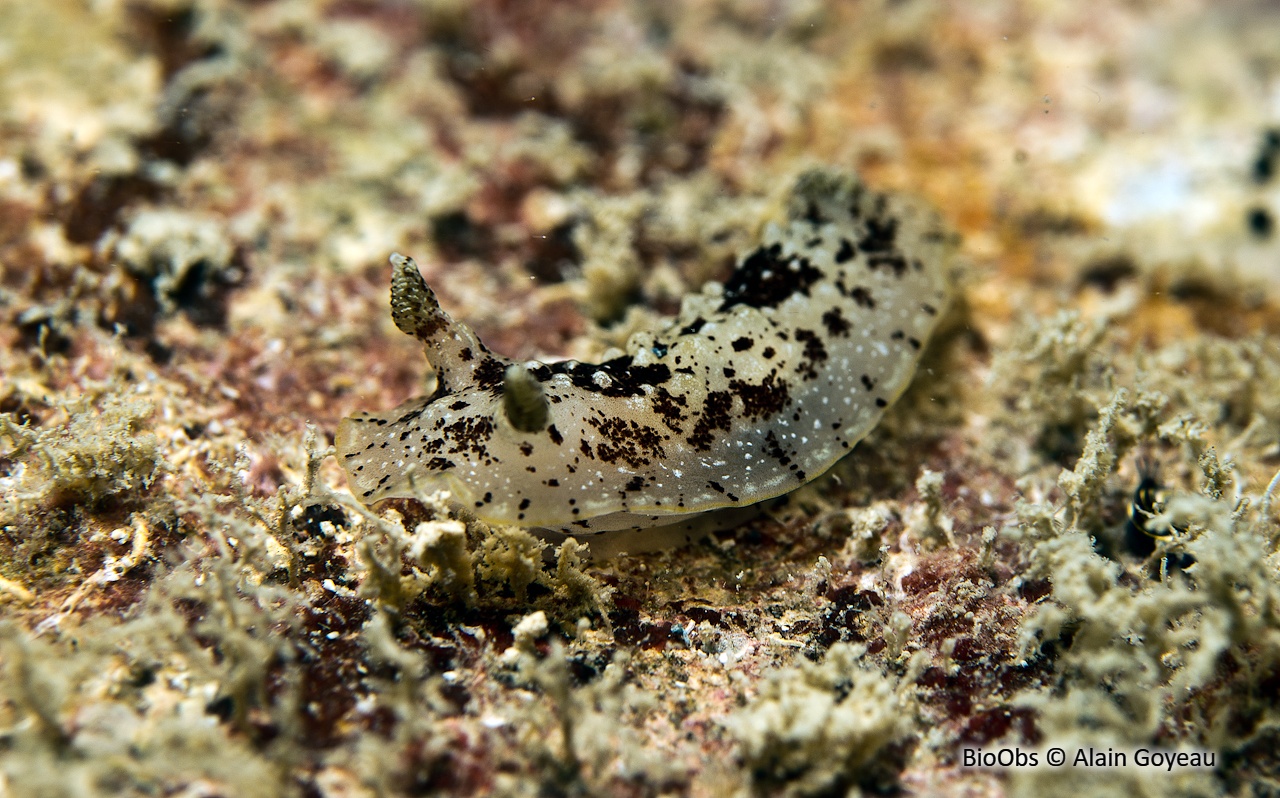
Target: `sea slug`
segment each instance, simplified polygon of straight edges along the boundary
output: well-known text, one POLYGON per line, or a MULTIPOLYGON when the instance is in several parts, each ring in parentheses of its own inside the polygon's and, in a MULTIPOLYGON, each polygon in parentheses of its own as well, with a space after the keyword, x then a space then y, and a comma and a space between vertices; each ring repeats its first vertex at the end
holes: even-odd
POLYGON ((396 327, 422 341, 436 379, 430 392, 385 413, 357 413, 339 423, 336 450, 357 495, 365 504, 442 488, 481 520, 580 534, 672 524, 706 511, 754 504, 790 491, 823 473, 871 430, 911 380, 921 353, 948 299, 950 238, 933 215, 901 199, 871 192, 852 176, 816 169, 801 176, 789 198, 786 222, 767 225, 760 246, 744 255, 724 285, 712 283, 685 298, 677 318, 659 331, 632 335, 624 355, 599 364, 516 362, 492 353, 469 328, 445 314, 412 260, 394 254, 391 307, 396 327))

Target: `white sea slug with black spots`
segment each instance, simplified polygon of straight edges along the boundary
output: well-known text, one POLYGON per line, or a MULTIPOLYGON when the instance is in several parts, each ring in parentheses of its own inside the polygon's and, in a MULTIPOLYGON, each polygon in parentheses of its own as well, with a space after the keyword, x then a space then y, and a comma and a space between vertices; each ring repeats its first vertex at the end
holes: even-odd
POLYGON ((492 353, 469 328, 444 313, 412 260, 393 254, 392 316, 399 329, 421 340, 435 375, 434 389, 386 413, 358 413, 340 422, 335 446, 357 496, 365 503, 445 489, 457 504, 489 523, 511 524, 581 534, 673 524, 712 510, 750 505, 790 491, 822 474, 868 433, 910 382, 924 345, 948 300, 951 241, 934 216, 912 203, 870 192, 854 177, 816 169, 801 176, 789 200, 787 220, 767 226, 760 246, 744 255, 724 285, 712 283, 684 299, 679 316, 662 330, 632 335, 624 355, 599 364, 516 362, 492 353))

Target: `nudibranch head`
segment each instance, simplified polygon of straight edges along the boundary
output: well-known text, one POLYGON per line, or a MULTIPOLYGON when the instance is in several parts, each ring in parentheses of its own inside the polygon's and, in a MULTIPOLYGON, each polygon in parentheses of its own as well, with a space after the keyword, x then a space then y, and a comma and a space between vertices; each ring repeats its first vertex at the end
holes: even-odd
POLYGON ((708 510, 753 504, 792 490, 821 474, 867 434, 909 383, 921 353, 949 297, 949 239, 933 215, 899 199, 870 192, 852 177, 818 169, 801 176, 789 200, 787 220, 769 226, 759 247, 743 255, 726 283, 686 297, 678 316, 660 331, 634 334, 624 355, 602 363, 515 363, 488 350, 470 329, 444 312, 412 260, 393 254, 392 315, 398 328, 420 340, 437 375, 433 391, 386 413, 358 413, 340 422, 335 445, 357 496, 366 503, 441 489, 485 521, 554 529, 574 534, 671 524, 708 510))

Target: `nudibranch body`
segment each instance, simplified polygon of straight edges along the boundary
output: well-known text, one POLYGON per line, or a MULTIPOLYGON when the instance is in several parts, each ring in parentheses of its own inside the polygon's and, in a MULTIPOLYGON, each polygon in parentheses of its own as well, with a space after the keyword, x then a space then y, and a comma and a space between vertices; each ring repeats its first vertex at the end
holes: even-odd
POLYGON ((434 390, 387 413, 359 413, 341 421, 335 445, 357 495, 365 503, 440 489, 483 520, 580 534, 672 524, 708 510, 749 505, 781 495, 819 476, 868 433, 909 383, 923 347, 948 299, 950 238, 931 214, 899 199, 869 192, 853 177, 812 170, 801 177, 790 198, 786 222, 767 226, 761 246, 743 256, 727 281, 686 297, 677 318, 660 331, 632 335, 624 355, 599 364, 515 362, 490 352, 471 330, 444 313, 411 259, 393 255, 392 314, 398 328, 420 339, 436 375, 434 390))

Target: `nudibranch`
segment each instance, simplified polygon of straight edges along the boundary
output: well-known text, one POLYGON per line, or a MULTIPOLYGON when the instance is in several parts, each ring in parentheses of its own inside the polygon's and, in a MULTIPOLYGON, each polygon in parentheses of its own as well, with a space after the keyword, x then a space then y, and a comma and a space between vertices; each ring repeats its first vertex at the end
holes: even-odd
POLYGON ((866 436, 910 382, 922 351, 948 300, 951 240, 934 215, 903 199, 872 192, 850 175, 815 169, 801 176, 788 199, 786 220, 766 226, 761 245, 742 256, 725 284, 712 283, 685 298, 678 316, 659 331, 633 334, 624 354, 601 363, 513 361, 489 351, 470 328, 445 313, 411 259, 394 254, 391 308, 396 327, 421 341, 436 377, 431 392, 384 413, 358 413, 340 422, 335 447, 356 494, 365 504, 442 489, 481 520, 581 534, 673 524, 711 510, 749 505, 781 495, 819 476, 866 436))

